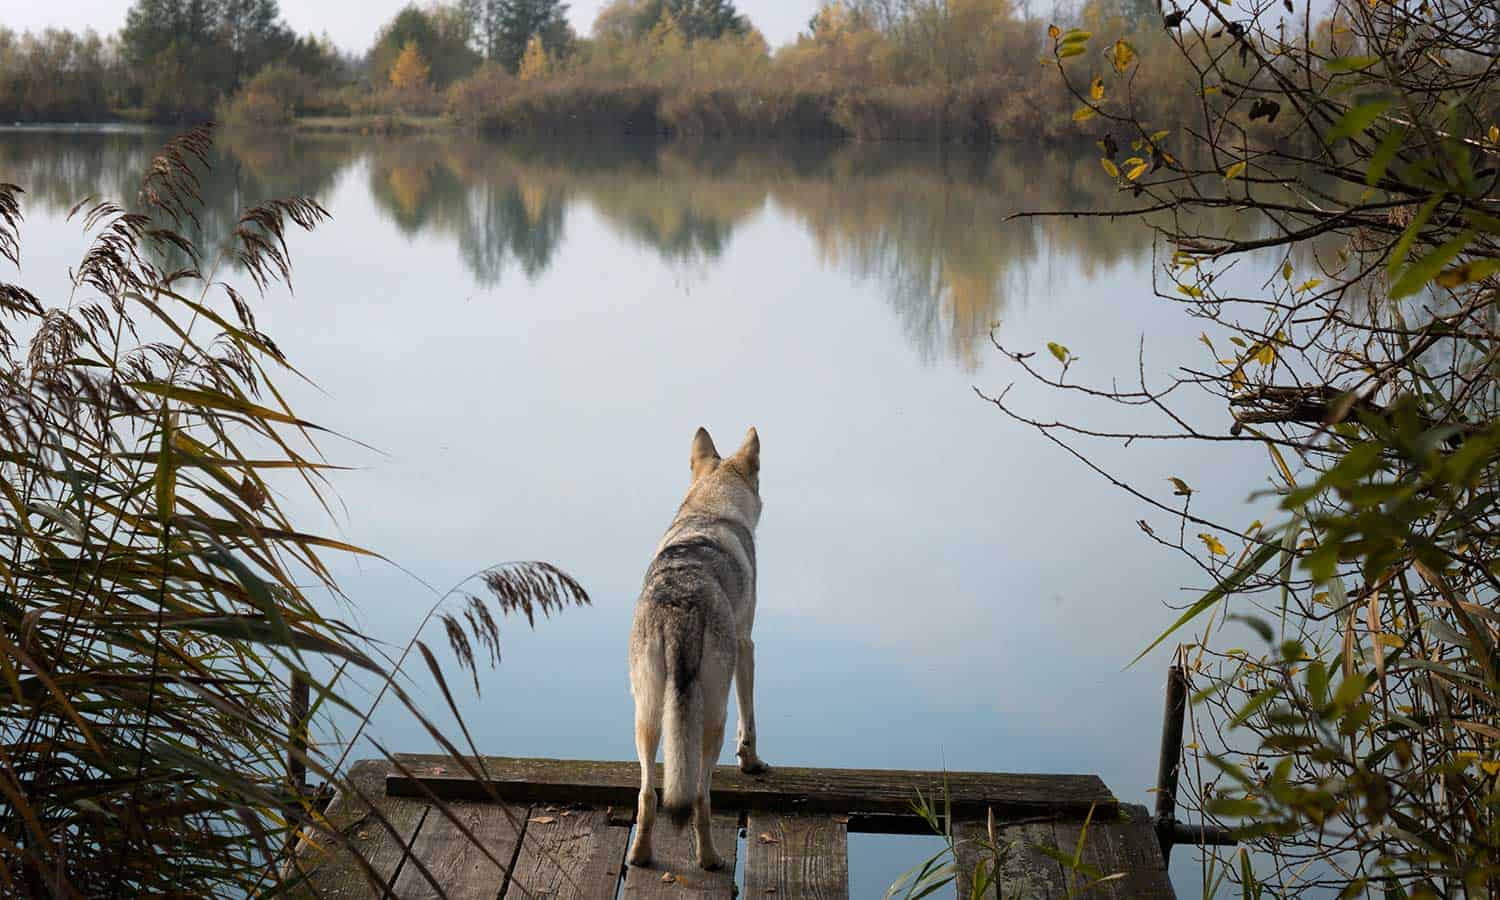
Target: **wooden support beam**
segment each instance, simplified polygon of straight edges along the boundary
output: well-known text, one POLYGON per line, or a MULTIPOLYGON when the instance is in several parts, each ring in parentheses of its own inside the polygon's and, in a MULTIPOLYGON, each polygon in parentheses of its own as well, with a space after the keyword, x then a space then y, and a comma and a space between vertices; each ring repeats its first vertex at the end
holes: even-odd
POLYGON ((508 871, 514 867, 520 834, 512 820, 525 824, 527 808, 487 802, 475 803, 454 801, 449 804, 455 822, 436 808, 430 810, 412 845, 412 857, 422 860, 431 879, 412 863, 404 866, 395 886, 395 893, 403 900, 423 900, 441 898, 452 900, 495 900, 505 887, 508 871))
POLYGON ((755 899, 771 895, 780 898, 805 898, 809 900, 849 900, 848 878, 847 817, 824 815, 792 815, 767 812, 752 812, 748 818, 746 834, 746 895, 755 899))
POLYGON ((659 819, 652 834, 653 858, 650 868, 629 867, 624 886, 623 899, 631 900, 731 900, 735 892, 734 871, 736 862, 739 827, 737 813, 715 813, 711 827, 715 848, 726 864, 722 869, 711 872, 699 868, 695 861, 695 849, 692 825, 677 828, 664 818, 659 819))
MULTIPOLYGON (((1097 776, 879 770, 778 768, 763 776, 748 776, 729 766, 718 766, 712 778, 714 808, 850 815, 850 831, 860 831, 866 821, 880 821, 879 831, 925 833, 926 827, 910 808, 919 790, 927 797, 943 796, 945 781, 955 817, 982 818, 990 808, 1001 818, 1029 818, 1041 815, 1083 818, 1092 806, 1098 819, 1111 818, 1117 802, 1097 776)), ((484 757, 487 784, 472 780, 464 770, 442 755, 399 755, 413 776, 388 773, 385 787, 392 796, 422 797, 424 787, 440 798, 471 800, 488 798, 492 793, 512 802, 580 803, 592 806, 632 806, 639 788, 639 771, 637 763, 484 757)))
POLYGON ((545 898, 549 900, 591 900, 614 897, 625 869, 624 858, 630 827, 610 824, 607 811, 592 809, 562 809, 537 805, 532 811, 506 898, 545 898))
POLYGON ((361 897, 393 896, 389 889, 404 863, 406 854, 429 808, 426 803, 385 795, 383 777, 390 767, 385 761, 367 760, 356 763, 350 771, 349 784, 340 790, 325 812, 329 826, 338 834, 314 830, 298 847, 285 878, 292 898, 361 897))

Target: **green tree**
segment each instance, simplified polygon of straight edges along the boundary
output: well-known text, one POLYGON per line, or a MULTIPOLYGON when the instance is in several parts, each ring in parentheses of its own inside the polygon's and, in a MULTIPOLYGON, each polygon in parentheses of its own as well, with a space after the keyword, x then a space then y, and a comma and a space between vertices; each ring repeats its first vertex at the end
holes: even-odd
POLYGON ((412 43, 431 67, 430 80, 439 88, 444 87, 473 70, 478 65, 479 57, 470 46, 471 36, 464 17, 445 6, 425 11, 415 6, 406 6, 382 29, 367 56, 367 67, 372 81, 378 84, 388 83, 392 67, 407 45, 412 43))
POLYGON ((533 37, 538 35, 551 54, 558 56, 565 55, 572 42, 572 33, 566 18, 567 4, 558 0, 486 0, 485 22, 489 32, 487 44, 492 59, 499 62, 512 72, 518 71, 527 47, 533 37))

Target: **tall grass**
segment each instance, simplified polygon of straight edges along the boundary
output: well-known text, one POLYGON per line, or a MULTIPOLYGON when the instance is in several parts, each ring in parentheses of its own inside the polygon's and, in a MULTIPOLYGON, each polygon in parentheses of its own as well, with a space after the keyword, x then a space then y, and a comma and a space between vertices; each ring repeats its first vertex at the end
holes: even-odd
MULTIPOLYGON (((255 320, 253 299, 224 279, 231 268, 259 292, 291 277, 288 232, 316 227, 329 213, 311 200, 272 201, 243 212, 224 246, 211 254, 191 240, 201 209, 199 188, 212 134, 204 127, 174 139, 152 159, 132 209, 108 202, 82 202, 72 210, 90 240, 63 302, 50 304, 18 284, 0 281, 0 883, 0 893, 13 896, 242 895, 275 880, 285 849, 301 830, 318 824, 319 812, 288 777, 287 759, 326 781, 340 782, 342 759, 303 744, 310 722, 287 701, 293 677, 311 684, 311 715, 337 709, 359 716, 325 672, 365 669, 454 751, 394 680, 395 671, 361 634, 320 610, 313 596, 338 590, 324 554, 368 552, 302 529, 283 510, 284 496, 297 491, 328 502, 327 471, 314 439, 328 432, 295 414, 279 384, 302 376, 255 320)), ((580 585, 550 566, 524 563, 483 573, 492 602, 470 598, 461 614, 435 608, 462 666, 498 652, 498 614, 545 612, 588 600, 580 585)), ((19 267, 23 190, 0 183, 0 258, 19 267)), ((431 650, 414 637, 413 643, 442 683, 431 650)))

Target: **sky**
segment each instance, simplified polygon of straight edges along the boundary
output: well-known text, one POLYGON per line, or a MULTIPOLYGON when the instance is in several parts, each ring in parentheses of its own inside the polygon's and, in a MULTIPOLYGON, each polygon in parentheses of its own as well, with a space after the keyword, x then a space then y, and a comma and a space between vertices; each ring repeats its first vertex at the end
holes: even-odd
MULTIPOLYGON (((341 49, 363 53, 372 43, 377 30, 411 0, 280 0, 283 19, 298 33, 328 34, 341 49)), ((104 34, 122 28, 130 0, 0 0, 0 23, 19 31, 58 27, 79 30, 91 27, 104 34)), ((791 41, 806 24, 817 5, 817 0, 748 0, 737 4, 741 12, 748 15, 773 46, 791 41)), ((587 34, 597 13, 607 0, 572 0, 568 14, 577 32, 587 34)))

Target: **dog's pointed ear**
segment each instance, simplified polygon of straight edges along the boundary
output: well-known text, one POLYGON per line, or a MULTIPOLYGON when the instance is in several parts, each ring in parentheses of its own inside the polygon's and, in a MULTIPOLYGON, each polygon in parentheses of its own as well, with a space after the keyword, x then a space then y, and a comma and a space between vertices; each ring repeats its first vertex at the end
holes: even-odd
POLYGON ((720 461, 720 456, 708 432, 701 427, 696 430, 692 443, 690 458, 690 466, 693 478, 696 479, 716 468, 720 461))
POLYGON ((760 464, 760 443, 757 430, 753 426, 748 430, 741 448, 736 452, 736 456, 743 460, 751 475, 758 475, 760 464))

